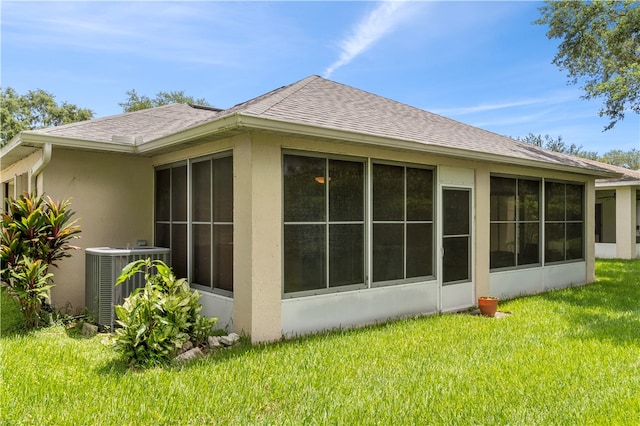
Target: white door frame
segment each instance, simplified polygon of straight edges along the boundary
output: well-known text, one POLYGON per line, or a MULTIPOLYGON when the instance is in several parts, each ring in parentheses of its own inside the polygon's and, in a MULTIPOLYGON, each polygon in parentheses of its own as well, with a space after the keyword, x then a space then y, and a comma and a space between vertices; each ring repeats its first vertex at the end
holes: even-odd
MULTIPOLYGON (((443 312, 460 310, 475 306, 475 234, 474 189, 473 180, 468 180, 469 171, 473 177, 473 170, 463 169, 468 179, 449 179, 439 175, 438 193, 439 197, 438 217, 437 246, 438 287, 439 289, 439 310, 443 312), (459 190, 468 191, 469 195, 470 235, 469 260, 469 281, 447 285, 443 285, 444 272, 443 267, 444 250, 443 243, 443 194, 445 190, 459 190)), ((447 168, 453 170, 453 168, 447 168)))

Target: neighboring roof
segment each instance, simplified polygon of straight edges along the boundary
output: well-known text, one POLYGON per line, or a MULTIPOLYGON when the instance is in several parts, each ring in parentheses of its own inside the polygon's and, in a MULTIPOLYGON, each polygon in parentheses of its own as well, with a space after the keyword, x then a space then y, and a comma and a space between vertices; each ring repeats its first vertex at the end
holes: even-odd
POLYGON ((609 164, 599 163, 599 165, 621 175, 620 177, 616 178, 596 179, 596 187, 605 186, 630 185, 640 185, 640 170, 633 170, 609 164))
POLYGON ((245 129, 258 129, 398 148, 426 151, 446 155, 515 164, 527 164, 541 167, 574 170, 580 168, 587 173, 602 176, 615 176, 616 172, 582 159, 549 151, 345 85, 316 76, 311 76, 225 110, 209 110, 178 104, 40 130, 22 132, 21 137, 27 144, 51 140, 65 146, 151 154, 181 147, 184 143, 195 143, 205 137, 209 140, 245 129))

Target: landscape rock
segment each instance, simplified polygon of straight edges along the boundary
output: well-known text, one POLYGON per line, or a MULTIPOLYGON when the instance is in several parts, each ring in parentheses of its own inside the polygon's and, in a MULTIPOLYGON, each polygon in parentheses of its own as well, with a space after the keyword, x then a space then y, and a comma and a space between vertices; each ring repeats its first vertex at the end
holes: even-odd
POLYGON ((221 345, 219 336, 209 336, 207 340, 208 346, 213 349, 214 348, 219 348, 221 345))
POLYGON ((228 335, 220 337, 220 343, 225 346, 231 346, 236 343, 240 341, 240 336, 236 333, 232 333, 228 335))
POLYGON ((178 352, 182 353, 186 352, 193 348, 193 343, 189 340, 188 339, 183 345, 180 351, 178 352))
POLYGON ((85 337, 89 338, 95 336, 98 332, 98 326, 93 324, 88 323, 84 322, 82 328, 82 335, 85 337))
POLYGON ((180 354, 176 357, 176 361, 187 361, 195 359, 203 355, 202 351, 198 346, 180 354))

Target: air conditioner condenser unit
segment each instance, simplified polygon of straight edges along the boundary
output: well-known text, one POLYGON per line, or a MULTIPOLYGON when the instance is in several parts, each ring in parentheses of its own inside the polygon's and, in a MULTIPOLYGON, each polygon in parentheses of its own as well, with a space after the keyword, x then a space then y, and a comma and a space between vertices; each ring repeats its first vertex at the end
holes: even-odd
POLYGON ((143 246, 130 248, 107 247, 91 248, 86 249, 86 259, 85 302, 87 309, 95 318, 100 328, 113 330, 116 318, 114 306, 122 304, 125 298, 129 296, 134 289, 145 285, 143 273, 136 274, 116 287, 115 283, 123 268, 129 263, 137 260, 149 258, 162 261, 171 266, 171 258, 170 249, 158 247, 143 246))

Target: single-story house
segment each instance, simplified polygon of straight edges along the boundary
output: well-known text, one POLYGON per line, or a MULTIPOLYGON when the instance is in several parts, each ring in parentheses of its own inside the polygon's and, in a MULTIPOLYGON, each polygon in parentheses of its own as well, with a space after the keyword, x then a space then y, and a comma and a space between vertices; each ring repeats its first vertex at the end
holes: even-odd
MULTIPOLYGON (((476 305, 478 296, 489 294, 504 298, 586 283, 594 280, 596 179, 621 177, 602 165, 555 153, 317 76, 311 76, 225 110, 177 104, 34 131, 24 131, 1 149, 2 190, 6 196, 36 189, 57 199, 69 197, 83 228, 81 248, 134 245, 142 239, 157 247, 170 247, 174 271, 202 293, 203 314, 219 316, 221 325, 250 335, 254 343, 331 328, 355 326, 403 316, 460 310, 476 305)), ((83 252, 61 262, 52 296, 55 305, 83 307, 85 283, 83 252)))
POLYGON ((607 165, 610 169, 623 175, 619 178, 597 179, 595 186, 596 192, 595 221, 595 253, 597 258, 618 258, 627 259, 640 258, 640 170, 636 171, 615 166, 607 165))

